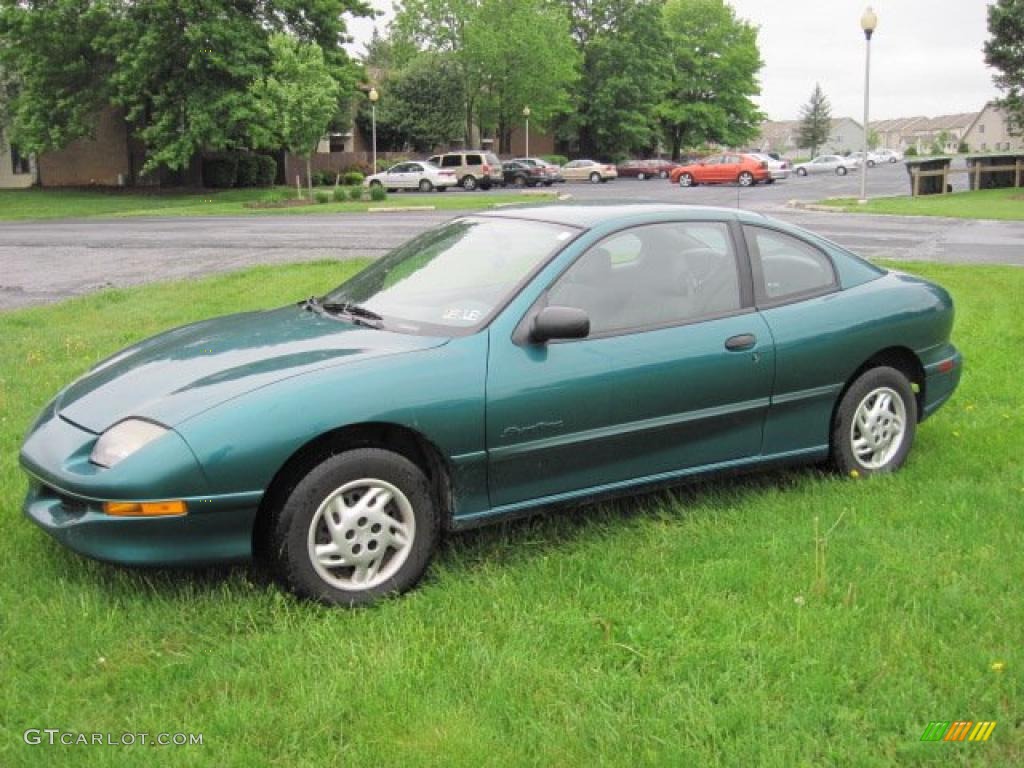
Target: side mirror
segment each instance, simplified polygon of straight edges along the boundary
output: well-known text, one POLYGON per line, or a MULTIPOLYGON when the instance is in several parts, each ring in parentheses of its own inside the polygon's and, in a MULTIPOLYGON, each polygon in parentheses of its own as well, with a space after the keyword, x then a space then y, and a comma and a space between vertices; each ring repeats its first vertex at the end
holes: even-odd
POLYGON ((588 337, 590 330, 590 322, 587 313, 583 310, 578 308, 562 306, 549 306, 544 308, 534 316, 530 330, 530 340, 536 343, 545 343, 551 340, 562 339, 575 339, 588 337))

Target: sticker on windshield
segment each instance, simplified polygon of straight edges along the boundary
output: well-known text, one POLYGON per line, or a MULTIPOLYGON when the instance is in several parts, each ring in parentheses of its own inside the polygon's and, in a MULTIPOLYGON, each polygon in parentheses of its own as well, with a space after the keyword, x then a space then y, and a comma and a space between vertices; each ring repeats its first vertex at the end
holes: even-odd
POLYGON ((445 310, 442 316, 443 320, 450 321, 472 323, 478 323, 483 316, 482 310, 472 309, 466 309, 454 307, 445 310))

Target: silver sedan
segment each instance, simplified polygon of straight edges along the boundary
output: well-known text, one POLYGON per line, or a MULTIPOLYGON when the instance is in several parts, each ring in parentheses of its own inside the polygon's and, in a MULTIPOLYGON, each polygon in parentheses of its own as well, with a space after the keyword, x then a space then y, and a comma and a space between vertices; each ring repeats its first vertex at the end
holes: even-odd
POLYGON ((849 172, 858 170, 860 166, 860 159, 844 157, 837 155, 823 155, 805 163, 798 164, 793 168, 796 174, 802 176, 827 172, 842 176, 849 172))

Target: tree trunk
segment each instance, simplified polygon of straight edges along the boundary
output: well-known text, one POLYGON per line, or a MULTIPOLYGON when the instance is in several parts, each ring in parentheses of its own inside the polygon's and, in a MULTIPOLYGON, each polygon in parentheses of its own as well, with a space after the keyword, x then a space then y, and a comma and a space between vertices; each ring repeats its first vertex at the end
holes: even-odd
POLYGON ((312 186, 311 163, 311 152, 306 155, 307 186, 309 193, 309 198, 312 202, 313 196, 312 186))

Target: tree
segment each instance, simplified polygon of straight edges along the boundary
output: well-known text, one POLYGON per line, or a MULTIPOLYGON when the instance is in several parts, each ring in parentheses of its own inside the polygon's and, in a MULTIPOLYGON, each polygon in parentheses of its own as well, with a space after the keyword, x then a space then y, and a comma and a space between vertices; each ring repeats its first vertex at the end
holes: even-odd
POLYGON ((819 84, 816 84, 808 103, 801 108, 801 122, 798 134, 798 143, 801 148, 810 148, 812 157, 816 156, 818 148, 828 140, 831 132, 831 107, 819 84))
POLYGON ((1024 128, 1024 44, 1024 0, 999 0, 988 7, 988 27, 991 37, 984 45, 985 62, 999 72, 994 77, 994 82, 1005 95, 998 103, 1006 113, 1011 132, 1018 133, 1024 128))
POLYGON ((756 135, 763 116, 751 98, 760 93, 757 77, 762 65, 757 43, 757 31, 751 24, 736 17, 733 9, 722 0, 669 0, 664 7, 663 18, 668 45, 670 78, 664 97, 658 107, 658 113, 671 146, 672 158, 678 160, 682 146, 716 143, 734 146, 744 144, 756 135))
POLYGON ((302 42, 289 35, 279 33, 272 36, 270 42, 272 58, 268 74, 250 89, 258 117, 252 128, 254 146, 258 148, 284 148, 306 158, 307 182, 312 197, 311 153, 315 150, 337 108, 337 82, 332 76, 320 46, 313 42, 302 42))
POLYGON ((92 131, 96 112, 112 103, 123 108, 135 136, 147 146, 146 171, 161 165, 177 170, 188 165, 197 152, 250 146, 250 126, 257 122, 258 110, 252 86, 271 66, 270 36, 284 31, 300 41, 320 44, 326 65, 334 79, 337 109, 346 109, 359 74, 340 44, 347 41, 342 14, 367 15, 372 10, 361 0, 61 0, 0 0, 0 68, 12 72, 19 85, 11 107, 15 140, 31 152, 57 148, 92 131))
POLYGON ((572 35, 581 57, 581 77, 575 93, 575 110, 560 123, 560 133, 577 137, 581 155, 607 158, 650 149, 657 143, 658 129, 655 108, 661 99, 665 83, 665 43, 661 20, 662 0, 566 0, 572 35))
POLYGON ((575 57, 564 18, 545 0, 404 0, 397 12, 393 29, 392 59, 402 67, 420 52, 427 52, 444 57, 461 90, 464 137, 468 146, 474 143, 474 128, 495 128, 507 142, 514 120, 529 105, 537 122, 542 124, 568 106, 567 90, 575 77, 575 57))
POLYGON ((65 146, 69 141, 89 135, 94 128, 95 113, 110 102, 111 92, 109 78, 116 60, 97 43, 110 35, 116 21, 107 5, 87 0, 40 0, 30 6, 16 0, 0 0, 0 68, 4 81, 3 119, 10 127, 9 135, 23 151, 36 153, 65 146))

